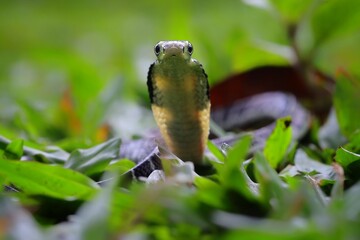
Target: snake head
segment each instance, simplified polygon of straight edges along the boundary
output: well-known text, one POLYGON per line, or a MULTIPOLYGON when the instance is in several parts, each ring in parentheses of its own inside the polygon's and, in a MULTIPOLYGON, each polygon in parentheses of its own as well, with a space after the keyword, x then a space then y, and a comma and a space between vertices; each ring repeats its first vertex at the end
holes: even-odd
POLYGON ((157 60, 160 62, 167 59, 173 59, 171 58, 182 59, 188 61, 191 59, 191 56, 193 52, 193 48, 191 43, 188 41, 160 41, 155 45, 154 50, 156 57, 157 55, 157 60))

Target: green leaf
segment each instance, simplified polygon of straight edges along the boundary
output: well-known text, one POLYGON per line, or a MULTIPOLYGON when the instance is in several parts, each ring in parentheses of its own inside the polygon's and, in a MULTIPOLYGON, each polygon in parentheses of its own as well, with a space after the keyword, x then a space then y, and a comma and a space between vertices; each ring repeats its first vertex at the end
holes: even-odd
POLYGON ((333 1, 317 1, 321 2, 311 17, 312 17, 312 24, 315 43, 314 46, 318 48, 326 42, 334 38, 343 36, 346 34, 357 31, 358 27, 359 17, 360 6, 357 1, 351 0, 335 0, 333 1), (339 18, 342 21, 338 21, 339 18))
POLYGON ((0 159, 0 174, 5 178, 7 183, 11 183, 26 194, 37 195, 45 195, 62 199, 89 199, 93 194, 97 192, 98 185, 93 181, 80 173, 59 166, 42 164, 42 163, 26 161, 13 161, 0 159))
POLYGON ((276 9, 278 11, 285 22, 285 24, 294 24, 298 22, 306 11, 307 11, 313 0, 294 0, 290 1, 276 0, 270 0, 270 2, 276 9))
POLYGON ((19 140, 15 140, 9 143, 6 148, 4 153, 4 157, 8 159, 20 159, 23 155, 23 149, 24 141, 21 139, 17 139, 19 140))
POLYGON ((342 132, 346 137, 350 137, 355 131, 360 129, 360 94, 360 80, 356 79, 342 73, 336 80, 336 86, 334 96, 334 104, 338 121, 342 132))
POLYGON ((340 164, 345 170, 349 170, 349 165, 359 160, 360 159, 360 155, 358 154, 360 151, 360 131, 355 131, 349 138, 349 142, 341 147, 337 148, 336 151, 335 157, 336 162, 340 164))
POLYGON ((268 200, 272 199, 276 194, 277 197, 275 198, 279 201, 284 200, 284 194, 285 196, 284 188, 285 184, 280 178, 277 173, 274 169, 272 169, 264 155, 260 152, 255 153, 254 161, 256 172, 256 177, 258 181, 260 184, 260 189, 262 193, 261 195, 264 199, 268 200))
POLYGON ((217 164, 213 163, 219 174, 219 179, 223 185, 229 188, 237 191, 245 196, 250 199, 256 198, 257 192, 257 188, 256 184, 251 181, 244 168, 243 163, 247 155, 249 148, 251 144, 251 135, 244 135, 233 147, 229 149, 227 158, 225 160, 224 164, 217 164))
POLYGON ((112 197, 114 196, 115 191, 114 191, 118 181, 118 174, 110 173, 106 174, 105 178, 109 178, 113 180, 101 191, 100 191, 96 197, 82 206, 77 213, 77 220, 75 224, 77 226, 75 234, 71 235, 77 239, 86 239, 90 240, 105 239, 109 239, 109 220, 111 212, 112 197))
POLYGON ((223 195, 224 189, 220 185, 209 179, 204 177, 197 176, 194 181, 194 185, 198 188, 197 195, 200 200, 210 205, 211 206, 218 208, 223 208, 223 195))
POLYGON ((225 162, 226 164, 226 168, 231 171, 231 169, 238 168, 242 164, 246 157, 251 144, 252 139, 250 135, 245 135, 239 139, 234 145, 233 147, 229 149, 227 157, 225 162))
POLYGON ((298 149, 295 156, 295 166, 298 172, 311 176, 316 177, 316 179, 321 180, 335 180, 336 175, 333 167, 314 160, 309 157, 302 149, 298 149))
POLYGON ((32 156, 36 161, 40 162, 49 163, 64 164, 68 158, 70 154, 67 152, 59 148, 55 147, 51 147, 51 151, 47 152, 42 151, 32 148, 28 147, 24 147, 24 152, 25 150, 26 155, 32 156))
POLYGON ((340 164, 343 168, 345 168, 350 164, 356 161, 360 160, 360 155, 352 152, 342 147, 341 147, 337 149, 335 158, 336 162, 340 164))
MULTIPOLYGON (((51 147, 52 151, 50 152, 45 152, 31 147, 25 146, 23 146, 23 154, 32 157, 36 160, 42 162, 62 163, 66 162, 65 161, 69 156, 69 154, 61 149, 55 147, 51 147)), ((2 136, 0 136, 0 148, 2 148, 6 150, 8 145, 12 143, 10 140, 2 136)), ((35 145, 36 147, 40 147, 33 143, 27 142, 26 145, 31 145, 29 146, 35 145)), ((10 148, 18 148, 19 146, 13 146, 10 148)), ((20 144, 16 143, 16 145, 20 144)))
POLYGON ((81 172, 87 175, 89 175, 103 171, 108 165, 110 161, 119 158, 119 153, 121 141, 119 138, 115 138, 106 142, 85 150, 81 149, 73 151, 64 166, 81 172))
MULTIPOLYGON (((123 86, 123 82, 117 78, 115 78, 106 83, 101 92, 96 92, 98 95, 94 101, 94 93, 86 91, 89 95, 89 99, 86 99, 88 102, 84 104, 87 105, 86 111, 84 114, 83 122, 85 131, 89 134, 93 132, 94 127, 98 127, 104 120, 107 113, 112 104, 116 99, 121 91, 123 86), (88 120, 91 119, 91 121, 88 120)), ((78 90, 84 93, 83 88, 80 83, 78 90)), ((98 85, 94 87, 94 91, 99 91, 98 85)), ((105 84, 103 83, 96 83, 99 84, 105 84)), ((74 84, 77 85, 77 83, 74 84)), ((76 92, 75 95, 76 97, 76 92)))
POLYGON ((128 171, 132 168, 136 166, 136 164, 135 162, 128 159, 122 159, 118 161, 107 166, 106 169, 107 170, 113 170, 117 171, 120 175, 128 171))
POLYGON ((221 152, 221 151, 213 142, 209 140, 207 143, 207 146, 210 152, 215 156, 217 160, 223 162, 225 161, 225 157, 223 152, 221 152))
POLYGON ((280 162, 285 156, 288 148, 291 142, 292 132, 290 125, 291 121, 291 117, 286 117, 277 120, 275 128, 272 133, 267 140, 265 144, 264 150, 264 154, 266 158, 269 162, 272 168, 276 168, 277 166, 280 162))

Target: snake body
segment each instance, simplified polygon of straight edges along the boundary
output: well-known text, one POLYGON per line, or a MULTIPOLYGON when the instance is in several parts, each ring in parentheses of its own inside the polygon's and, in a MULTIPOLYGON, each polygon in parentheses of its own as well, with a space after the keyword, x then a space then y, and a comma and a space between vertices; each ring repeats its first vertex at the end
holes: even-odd
MULTIPOLYGON (((206 74, 201 64, 191 57, 193 50, 191 43, 187 41, 160 41, 154 49, 157 60, 150 66, 147 83, 153 114, 160 131, 157 138, 166 144, 167 148, 178 157, 184 161, 191 161, 197 165, 201 165, 209 132, 210 108, 209 86, 206 74)), ((266 93, 242 100, 224 108, 213 110, 211 116, 215 123, 224 129, 230 131, 236 128, 242 128, 254 122, 265 119, 272 120, 272 123, 252 131, 253 139, 251 151, 255 151, 261 149, 274 128, 276 119, 287 116, 292 116, 293 135, 296 140, 304 135, 309 125, 309 114, 300 105, 292 95, 281 93, 266 93)), ((146 177, 154 170, 162 168, 156 141, 150 138, 145 138, 136 141, 124 142, 120 150, 121 157, 125 157, 137 162, 136 166, 127 173, 137 178, 142 176, 146 177)), ((231 145, 238 140, 239 135, 230 135, 226 137, 214 139, 213 143, 219 147, 225 143, 231 145)))
MULTIPOLYGON (((252 135, 252 142, 250 154, 263 148, 266 140, 272 132, 275 126, 275 120, 287 116, 291 116, 292 136, 294 140, 300 140, 306 133, 310 124, 311 117, 308 111, 304 109, 294 96, 290 94, 281 92, 268 92, 249 97, 238 101, 229 106, 212 110, 211 117, 215 123, 224 129, 230 131, 234 129, 241 129, 261 120, 265 119, 271 123, 248 132, 252 135)), ((143 138, 138 140, 125 142, 121 145, 120 153, 121 157, 131 159, 136 162, 136 166, 126 173, 134 178, 145 177, 149 176, 152 171, 161 169, 161 161, 159 156, 159 152, 157 148, 157 141, 152 137, 150 138, 143 138)), ((214 144, 220 148, 225 143, 231 146, 240 139, 238 134, 231 134, 228 136, 217 138, 211 140, 214 144)), ((161 138, 160 132, 157 138, 161 138)), ((205 154, 209 153, 205 150, 205 154)))
POLYGON ((154 117, 160 130, 162 136, 169 150, 180 158, 185 161, 191 161, 195 163, 201 163, 209 132, 210 99, 209 96, 209 86, 206 73, 199 62, 191 57, 193 49, 191 44, 187 41, 161 41, 155 47, 155 52, 157 59, 149 68, 147 85, 154 117))

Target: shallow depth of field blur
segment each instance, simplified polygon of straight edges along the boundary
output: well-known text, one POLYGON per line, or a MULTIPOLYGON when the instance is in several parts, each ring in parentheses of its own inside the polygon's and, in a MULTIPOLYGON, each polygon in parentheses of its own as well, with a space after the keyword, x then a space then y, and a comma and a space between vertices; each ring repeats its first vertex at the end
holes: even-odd
POLYGON ((149 65, 154 61, 153 46, 158 40, 190 40, 195 47, 194 56, 205 66, 211 85, 229 75, 264 65, 292 65, 300 58, 329 75, 334 75, 339 67, 355 74, 360 74, 357 61, 360 55, 359 6, 355 1, 233 1, 222 3, 215 1, 176 1, 170 2, 157 0, 153 1, 63 1, 5 1, 1 3, 0 19, 0 108, 2 113, 0 117, 0 127, 8 137, 21 136, 46 142, 58 142, 69 138, 91 143, 103 140, 100 135, 110 127, 115 135, 129 138, 154 125, 151 114, 148 110, 149 104, 145 82, 149 65), (289 29, 297 27, 293 40, 289 36, 289 29))
MULTIPOLYGON (((360 10, 358 0, 248 0, 166 1, 162 0, 88 1, 2 0, 0 6, 0 238, 23 239, 31 236, 35 239, 115 239, 125 237, 139 239, 318 239, 355 239, 359 237, 360 211, 360 166, 360 10), (111 183, 103 188, 96 182, 102 178, 117 179, 112 171, 124 172, 133 166, 131 161, 118 161, 120 140, 138 138, 156 126, 151 111, 146 84, 148 68, 155 59, 153 48, 159 40, 189 40, 194 46, 193 57, 201 62, 209 78, 210 86, 215 86, 230 78, 235 79, 232 84, 242 84, 241 78, 252 84, 243 74, 256 68, 263 84, 269 78, 262 67, 270 69, 269 74, 277 72, 279 66, 297 71, 303 81, 308 98, 300 100, 303 105, 313 110, 312 123, 304 141, 298 141, 279 154, 281 142, 269 141, 280 161, 270 166, 266 154, 259 152, 244 165, 251 139, 245 137, 225 156, 213 149, 220 161, 209 162, 216 171, 212 176, 196 176, 190 184, 179 184, 171 180, 152 185, 133 183, 129 189, 120 188, 111 183), (19 161, 23 156, 23 144, 38 149, 62 149, 70 153, 58 161, 54 160, 61 151, 33 161, 19 161), (334 110, 333 121, 325 122, 332 106, 334 110)), ((283 77, 280 85, 292 87, 296 96, 304 89, 297 89, 294 79, 283 77)), ((280 139, 290 139, 289 131, 280 131, 280 139)), ((283 118, 278 127, 286 125, 283 118)))

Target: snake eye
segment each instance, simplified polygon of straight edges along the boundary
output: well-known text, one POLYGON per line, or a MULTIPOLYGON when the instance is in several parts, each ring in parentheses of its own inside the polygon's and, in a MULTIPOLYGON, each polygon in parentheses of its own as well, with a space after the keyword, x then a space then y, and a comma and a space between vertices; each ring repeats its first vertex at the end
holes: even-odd
POLYGON ((193 47, 191 43, 189 43, 187 48, 190 55, 193 53, 193 47))
POLYGON ((161 48, 159 44, 156 44, 156 46, 154 48, 155 55, 158 56, 160 54, 161 48))

